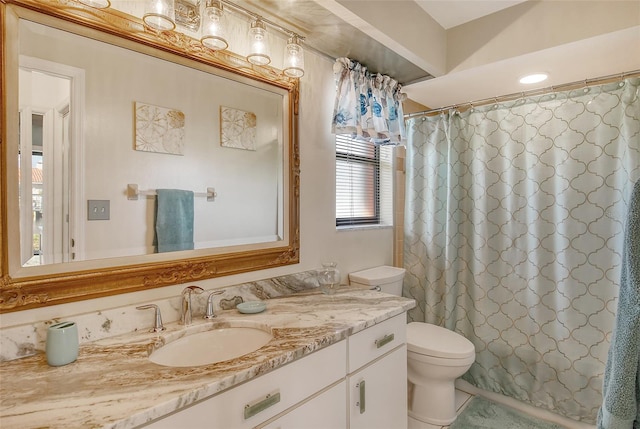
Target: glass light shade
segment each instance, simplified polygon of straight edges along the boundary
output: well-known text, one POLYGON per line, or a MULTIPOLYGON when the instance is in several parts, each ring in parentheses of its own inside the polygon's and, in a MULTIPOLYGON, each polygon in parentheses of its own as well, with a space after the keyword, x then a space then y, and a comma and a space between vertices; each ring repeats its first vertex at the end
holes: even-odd
POLYGON ((203 27, 201 41, 203 45, 213 50, 223 50, 228 47, 228 43, 226 39, 226 33, 227 31, 226 22, 223 11, 223 6, 220 0, 207 0, 203 15, 203 27))
POLYGON ((300 44, 298 37, 295 36, 288 39, 288 41, 285 47, 284 64, 284 74, 290 77, 299 78, 304 75, 304 52, 300 44))
POLYGON ((266 29, 264 23, 259 20, 257 20, 252 23, 249 31, 250 43, 250 52, 247 56, 247 59, 250 63, 258 65, 268 65, 271 61, 266 29))
POLYGON ((148 0, 146 6, 146 10, 143 16, 144 23, 151 28, 161 31, 167 31, 175 29, 175 9, 174 0, 148 0))
POLYGON ((102 9, 110 7, 111 4, 109 0, 79 0, 80 2, 84 4, 95 8, 102 9))

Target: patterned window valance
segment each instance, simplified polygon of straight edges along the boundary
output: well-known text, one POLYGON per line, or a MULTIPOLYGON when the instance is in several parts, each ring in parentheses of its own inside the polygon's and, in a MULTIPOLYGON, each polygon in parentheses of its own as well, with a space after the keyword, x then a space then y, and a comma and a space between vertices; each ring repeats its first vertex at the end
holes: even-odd
POLYGON ((375 144, 389 144, 393 145, 404 144, 405 134, 402 101, 405 97, 401 92, 401 85, 394 79, 385 75, 369 73, 363 65, 347 58, 338 58, 334 66, 334 73, 337 85, 332 128, 333 134, 348 134, 355 138, 369 141, 375 144))

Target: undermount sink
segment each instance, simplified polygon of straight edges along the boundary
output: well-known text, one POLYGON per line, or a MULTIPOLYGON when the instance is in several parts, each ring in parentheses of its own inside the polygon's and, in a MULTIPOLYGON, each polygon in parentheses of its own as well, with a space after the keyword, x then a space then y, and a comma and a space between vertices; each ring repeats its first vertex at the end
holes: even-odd
POLYGON ((153 362, 162 366, 181 367, 200 366, 224 361, 240 357, 259 349, 269 342, 273 338, 270 333, 260 329, 248 327, 226 327, 200 332, 189 335, 168 343, 153 352, 148 358, 153 362))

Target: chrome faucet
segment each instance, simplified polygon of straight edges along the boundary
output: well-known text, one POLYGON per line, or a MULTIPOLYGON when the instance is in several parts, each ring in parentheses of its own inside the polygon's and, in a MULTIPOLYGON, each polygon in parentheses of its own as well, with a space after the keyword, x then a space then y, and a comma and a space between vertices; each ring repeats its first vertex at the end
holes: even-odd
POLYGON ((190 325, 192 322, 192 306, 191 297, 192 293, 200 294, 204 291, 201 287, 195 286, 187 286, 182 292, 181 318, 181 324, 186 325, 190 325))
POLYGON ((207 302, 206 311, 204 317, 206 319, 212 319, 216 317, 214 313, 214 309, 213 298, 216 294, 217 295, 224 293, 224 291, 218 290, 220 291, 215 291, 210 293, 208 297, 207 302))
POLYGON ((158 332, 166 330, 163 325, 161 314, 160 310, 158 306, 154 304, 149 304, 145 305, 138 306, 135 308, 139 310, 150 309, 155 309, 155 320, 154 325, 150 332, 158 332))

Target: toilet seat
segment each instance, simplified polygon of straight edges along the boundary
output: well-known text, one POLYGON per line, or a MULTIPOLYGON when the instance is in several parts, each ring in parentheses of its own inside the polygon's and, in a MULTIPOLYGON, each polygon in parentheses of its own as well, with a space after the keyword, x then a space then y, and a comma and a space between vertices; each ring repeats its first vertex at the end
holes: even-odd
POLYGON ((468 339, 457 333, 439 326, 427 323, 416 322, 412 322, 407 325, 407 350, 414 353, 427 356, 450 359, 465 359, 475 355, 475 347, 468 339))

